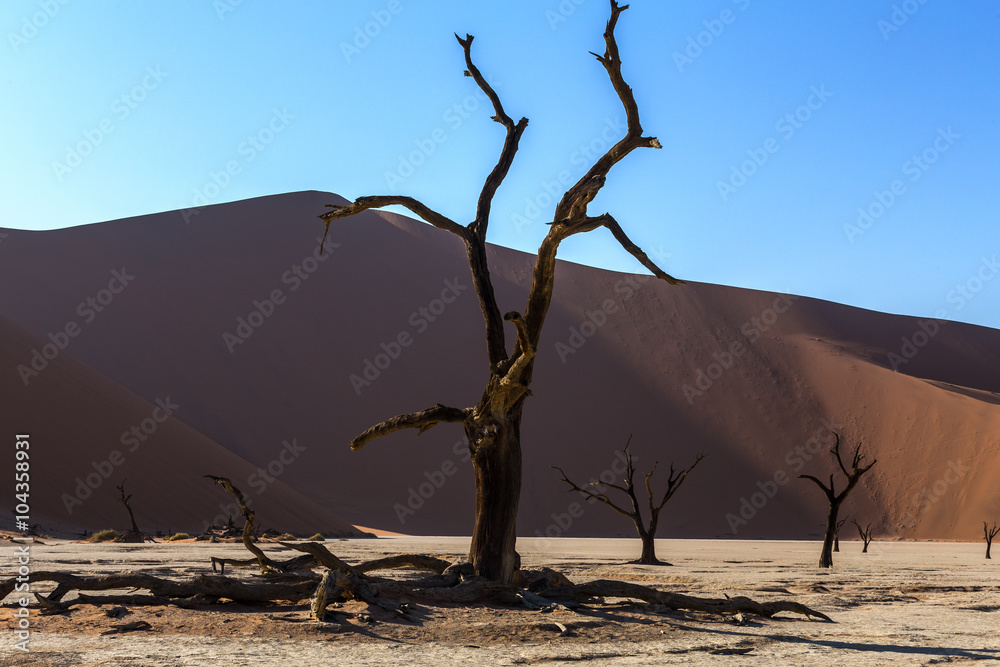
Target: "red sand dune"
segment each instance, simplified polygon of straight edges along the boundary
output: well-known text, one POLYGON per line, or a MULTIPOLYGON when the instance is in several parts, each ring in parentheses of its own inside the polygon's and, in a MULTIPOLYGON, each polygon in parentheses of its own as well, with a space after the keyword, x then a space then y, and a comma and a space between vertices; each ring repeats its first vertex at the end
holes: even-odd
MULTIPOLYGON (((194 215, 171 212, 48 232, 8 231, 0 250, 0 345, 4 438, 27 429, 33 435, 33 518, 52 524, 91 528, 125 524, 110 480, 70 516, 60 497, 119 445, 120 433, 152 414, 158 398, 178 405, 172 417, 123 466, 141 525, 195 530, 229 498, 199 476, 208 472, 241 480, 285 455, 285 463, 262 495, 247 487, 264 524, 290 530, 346 530, 346 522, 410 534, 469 534, 473 516, 473 484, 460 426, 443 425, 417 438, 413 432, 396 433, 352 454, 346 442, 380 419, 440 403, 465 407, 478 400, 487 372, 481 318, 460 241, 448 234, 400 216, 370 212, 332 226, 326 253, 318 255, 319 212, 341 198, 327 193, 301 192, 203 208, 194 215), (26 387, 19 373, 51 335, 66 348, 26 387), (295 440, 295 456, 281 444, 295 440)), ((582 482, 618 467, 616 453, 630 436, 638 467, 688 465, 699 451, 707 455, 665 510, 660 536, 735 537, 806 538, 822 531, 826 500, 800 473, 827 478, 834 469, 825 430, 830 423, 842 434, 846 450, 859 443, 880 461, 854 492, 844 511, 876 526, 876 535, 938 539, 977 539, 984 519, 1000 516, 1000 331, 954 322, 930 323, 816 300, 706 284, 671 286, 650 279, 562 262, 523 425, 524 481, 519 518, 520 534, 629 536, 634 529, 618 514, 565 493, 554 464, 582 482), (895 372, 887 353, 901 354, 904 337, 923 345, 895 372)), ((492 273, 502 311, 523 308, 533 257, 493 246, 492 273)))

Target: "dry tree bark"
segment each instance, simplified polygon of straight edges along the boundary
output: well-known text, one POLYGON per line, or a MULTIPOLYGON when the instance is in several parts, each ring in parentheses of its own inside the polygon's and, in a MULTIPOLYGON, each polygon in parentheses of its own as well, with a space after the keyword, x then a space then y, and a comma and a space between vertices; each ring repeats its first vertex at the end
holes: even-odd
POLYGON ((648 474, 644 472, 645 484, 648 500, 648 525, 644 522, 633 482, 635 470, 631 454, 628 450, 631 439, 631 434, 624 448, 626 463, 626 473, 622 485, 603 482, 595 482, 588 485, 594 487, 608 487, 625 493, 631 503, 631 509, 623 508, 612 501, 607 494, 582 488, 570 480, 561 468, 552 466, 562 474, 562 481, 570 485, 571 489, 600 502, 632 520, 641 539, 641 557, 633 563, 651 565, 671 565, 671 563, 658 560, 655 553, 655 537, 661 510, 677 491, 688 475, 705 456, 699 454, 692 465, 681 471, 676 471, 673 463, 671 463, 667 481, 667 487, 658 503, 655 500, 651 485, 651 479, 658 465, 657 460, 648 474))
POLYGON ((838 495, 835 491, 834 476, 831 472, 828 486, 812 475, 800 475, 800 478, 811 480, 824 491, 830 504, 825 535, 819 565, 821 567, 833 567, 832 551, 837 529, 839 509, 849 493, 856 486, 862 475, 878 462, 875 458, 868 466, 861 467, 861 461, 864 457, 860 453, 861 444, 858 445, 853 456, 850 471, 845 465, 840 453, 840 439, 839 434, 835 433, 836 443, 831 451, 848 482, 846 487, 838 495))
POLYGON ((462 423, 468 439, 476 486, 475 517, 469 559, 478 575, 508 583, 519 568, 515 531, 522 476, 520 429, 524 402, 529 395, 535 357, 554 288, 557 249, 563 240, 604 226, 619 244, 657 277, 675 285, 681 282, 662 271, 628 237, 611 214, 590 215, 587 208, 601 189, 611 168, 637 148, 661 148, 657 138, 644 136, 636 101, 622 74, 620 56, 614 33, 619 17, 627 7, 610 0, 611 14, 604 33, 605 52, 594 55, 605 69, 627 116, 627 133, 591 166, 585 175, 565 192, 538 250, 529 295, 522 314, 513 310, 503 315, 494 293, 487 258, 486 239, 493 197, 508 173, 529 120, 522 118, 515 123, 502 106, 498 95, 473 62, 471 50, 474 37, 455 37, 465 52, 466 76, 470 76, 492 103, 495 115, 491 118, 504 127, 505 138, 499 159, 486 180, 477 202, 475 218, 466 225, 459 224, 411 197, 397 195, 360 197, 348 206, 332 206, 321 216, 328 234, 330 223, 368 210, 393 205, 403 206, 431 225, 457 235, 465 246, 474 288, 484 318, 487 359, 490 375, 480 401, 471 407, 459 408, 438 404, 424 410, 399 415, 374 425, 353 439, 349 446, 357 451, 376 438, 410 427, 421 433, 441 423, 462 423), (509 353, 503 321, 511 322, 517 336, 509 353))

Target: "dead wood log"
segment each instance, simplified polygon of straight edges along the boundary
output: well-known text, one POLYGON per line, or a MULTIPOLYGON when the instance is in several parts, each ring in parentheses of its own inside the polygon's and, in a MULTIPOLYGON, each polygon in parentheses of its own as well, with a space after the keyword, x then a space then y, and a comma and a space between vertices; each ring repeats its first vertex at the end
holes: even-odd
MULTIPOLYGON (((320 580, 319 575, 273 575, 254 582, 245 582, 223 576, 211 575, 201 575, 189 581, 173 581, 138 572, 126 572, 103 575, 84 576, 63 572, 43 572, 32 572, 32 582, 54 582, 58 586, 46 597, 49 602, 59 603, 69 591, 90 591, 124 589, 146 590, 153 596, 167 599, 190 598, 200 595, 215 598, 225 598, 240 602, 265 603, 278 600, 299 601, 311 598, 320 580)), ((11 592, 17 580, 11 579, 0 584, 0 593, 11 592)))
POLYGON ((354 567, 356 572, 363 573, 385 569, 394 569, 408 567, 428 570, 440 575, 451 566, 451 562, 435 557, 417 554, 401 554, 364 562, 354 567))
POLYGON ((310 555, 320 564, 332 570, 341 570, 354 572, 355 568, 333 554, 322 544, 318 542, 294 543, 278 542, 278 544, 292 550, 304 552, 310 555))
MULTIPOLYGON (((266 573, 274 569, 280 569, 277 563, 273 561, 258 547, 253 543, 253 526, 255 514, 249 507, 242 493, 228 478, 211 475, 205 475, 206 478, 212 479, 214 483, 219 484, 235 496, 245 520, 242 536, 244 545, 256 558, 262 572, 266 573)), ((213 569, 215 564, 213 561, 213 569)))
POLYGON ((615 597, 637 599, 649 603, 662 605, 678 611, 695 611, 719 614, 746 612, 769 618, 780 612, 792 612, 833 622, 829 617, 797 602, 783 600, 761 603, 745 597, 727 598, 723 599, 701 598, 661 591, 648 587, 621 581, 607 580, 597 580, 588 583, 549 588, 538 592, 541 597, 555 601, 565 600, 583 602, 593 598, 615 597))

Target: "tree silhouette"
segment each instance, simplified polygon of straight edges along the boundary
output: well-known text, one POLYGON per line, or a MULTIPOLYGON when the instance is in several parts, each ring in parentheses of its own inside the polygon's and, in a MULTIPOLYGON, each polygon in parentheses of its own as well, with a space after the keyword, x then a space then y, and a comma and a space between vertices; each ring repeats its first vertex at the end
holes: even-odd
POLYGON ((992 527, 989 527, 986 521, 984 521, 984 538, 987 542, 986 559, 991 559, 990 551, 992 542, 995 536, 1000 533, 1000 529, 995 521, 992 527))
POLYGON ((466 72, 491 101, 495 114, 492 119, 504 127, 506 134, 500 156, 479 194, 474 220, 463 226, 411 197, 394 195, 360 197, 348 206, 330 205, 321 216, 328 234, 330 223, 371 209, 400 204, 431 225, 454 234, 464 242, 474 287, 485 322, 486 353, 490 375, 480 401, 470 407, 460 408, 438 404, 423 410, 398 415, 371 427, 350 441, 351 450, 359 450, 376 438, 404 429, 417 429, 419 434, 441 423, 462 423, 468 439, 476 486, 475 519, 469 557, 477 575, 507 583, 519 567, 515 531, 522 475, 520 429, 524 404, 530 392, 536 353, 553 292, 557 249, 569 237, 604 227, 620 245, 656 276, 674 285, 679 282, 656 266, 627 236, 616 219, 609 214, 591 215, 587 208, 603 187, 610 168, 638 148, 661 148, 657 138, 643 136, 636 101, 622 74, 621 62, 614 32, 619 16, 628 8, 610 0, 611 14, 604 33, 605 52, 595 56, 605 69, 627 116, 627 133, 591 166, 585 175, 565 192, 556 207, 554 217, 538 250, 525 310, 503 313, 495 295, 487 260, 486 239, 493 197, 507 174, 529 120, 522 118, 515 123, 502 106, 499 96, 474 64, 471 53, 474 36, 456 37, 465 55, 466 72), (511 322, 517 336, 509 352, 503 321, 511 322))
POLYGON ((661 510, 677 491, 688 475, 705 456, 699 454, 689 468, 677 472, 672 462, 667 479, 667 487, 658 503, 652 489, 651 480, 659 462, 655 462, 649 473, 644 473, 645 484, 648 500, 648 524, 643 520, 640 504, 635 492, 634 481, 635 470, 631 454, 628 450, 631 439, 631 434, 625 448, 626 472, 622 485, 603 482, 594 482, 589 485, 595 487, 605 487, 625 493, 630 501, 631 509, 623 508, 611 500, 606 493, 593 491, 579 486, 570 480, 561 468, 552 466, 562 474, 562 481, 570 485, 571 489, 603 503, 619 513, 632 519, 641 540, 642 550, 640 558, 634 563, 650 565, 672 565, 657 559, 655 552, 655 537, 661 510))
POLYGON ((828 486, 812 475, 800 475, 800 478, 811 480, 824 491, 830 504, 825 535, 819 565, 821 567, 832 567, 833 563, 832 551, 837 529, 839 509, 849 493, 856 486, 862 475, 873 467, 878 460, 873 459, 867 466, 861 467, 861 461, 864 457, 860 453, 861 444, 858 445, 853 456, 850 470, 845 466, 840 453, 840 434, 834 433, 836 440, 835 446, 831 451, 834 455, 840 469, 847 478, 848 484, 838 495, 835 491, 834 476, 831 472, 828 486))
POLYGON ((863 549, 862 553, 868 553, 868 547, 872 539, 872 530, 871 523, 868 523, 864 530, 856 520, 852 520, 858 531, 860 536, 863 541, 863 549))

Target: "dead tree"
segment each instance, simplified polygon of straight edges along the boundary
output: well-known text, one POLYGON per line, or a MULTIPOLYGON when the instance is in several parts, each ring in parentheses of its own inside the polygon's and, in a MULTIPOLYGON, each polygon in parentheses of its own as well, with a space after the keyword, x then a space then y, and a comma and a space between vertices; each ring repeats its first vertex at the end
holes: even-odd
POLYGON ((862 553, 868 553, 868 547, 872 539, 872 528, 870 523, 863 529, 857 521, 852 519, 853 522, 856 527, 863 542, 863 549, 862 553))
POLYGON ((657 504, 651 485, 651 480, 659 462, 655 462, 649 473, 644 473, 645 484, 648 500, 648 525, 643 519, 633 480, 635 471, 631 454, 628 450, 631 439, 631 435, 624 449, 626 464, 626 472, 622 485, 602 482, 592 482, 589 486, 611 488, 625 493, 630 501, 631 509, 623 508, 611 500, 606 493, 593 491, 579 486, 570 480, 562 469, 552 466, 562 474, 562 481, 570 485, 571 489, 605 504, 615 511, 632 519, 641 540, 642 550, 640 558, 633 563, 648 565, 672 565, 669 563, 658 560, 655 553, 655 538, 660 512, 680 487, 688 475, 705 456, 699 454, 691 466, 681 471, 676 471, 673 463, 671 463, 667 481, 667 487, 657 504))
POLYGON ((840 452, 840 439, 838 434, 834 433, 836 440, 835 446, 831 451, 835 457, 840 469, 847 478, 847 485, 838 495, 835 491, 834 475, 831 473, 828 486, 812 475, 800 475, 800 478, 811 480, 824 491, 830 505, 823 545, 819 563, 819 567, 832 567, 833 563, 832 553, 835 536, 837 529, 839 509, 849 493, 856 486, 862 475, 873 467, 878 460, 873 459, 867 466, 861 467, 861 461, 864 457, 860 453, 861 444, 858 445, 853 456, 850 471, 844 464, 840 452))
POLYGON ((835 532, 834 539, 834 543, 833 552, 840 552, 839 533, 843 525, 848 521, 847 517, 838 521, 835 532))
MULTIPOLYGON (((242 536, 244 547, 256 557, 248 563, 258 563, 263 573, 285 569, 268 557, 254 542, 253 531, 254 527, 255 513, 248 505, 242 493, 228 478, 211 475, 204 475, 234 495, 245 520, 242 536)), ((246 565, 247 561, 228 559, 223 559, 212 557, 213 571, 218 563, 224 568, 225 564, 246 565)))
POLYGON ((637 148, 661 148, 657 138, 644 136, 633 92, 624 79, 614 31, 620 15, 627 7, 610 0, 611 13, 604 34, 604 55, 593 54, 605 69, 627 116, 627 132, 562 196, 537 254, 525 310, 503 313, 497 301, 487 259, 486 239, 493 197, 507 174, 529 120, 522 118, 515 123, 505 111, 498 95, 473 62, 471 50, 474 37, 456 38, 464 51, 466 72, 493 104, 494 120, 505 128, 505 140, 498 160, 479 194, 474 220, 463 226, 411 197, 396 195, 360 197, 348 206, 329 205, 330 210, 320 215, 328 232, 332 221, 391 205, 401 205, 431 225, 456 235, 464 242, 475 292, 485 321, 486 356, 490 375, 479 402, 470 407, 460 408, 438 404, 426 409, 395 416, 367 429, 350 442, 352 450, 359 450, 376 438, 404 429, 417 429, 419 434, 441 423, 462 423, 468 439, 476 486, 475 517, 469 559, 478 575, 508 583, 520 564, 515 548, 516 521, 522 476, 520 430, 523 408, 530 391, 536 352, 553 293, 557 251, 562 240, 602 227, 608 230, 621 246, 657 277, 675 285, 680 282, 661 270, 629 239, 616 219, 607 213, 592 216, 587 208, 603 187, 609 170, 637 148), (517 336, 509 351, 503 321, 512 323, 517 336))
POLYGON ((121 497, 121 501, 127 509, 130 519, 132 532, 140 533, 136 523, 134 515, 129 503, 130 498, 132 497, 130 493, 127 497, 124 491, 124 486, 127 479, 122 481, 122 484, 115 487, 120 491, 121 497))
POLYGON ((131 494, 126 495, 124 488, 127 478, 119 485, 115 486, 120 492, 120 500, 127 510, 130 518, 131 528, 115 539, 115 542, 126 543, 142 543, 147 540, 154 541, 151 537, 145 535, 138 529, 134 514, 129 502, 132 496, 131 494))
POLYGON ((984 538, 987 544, 986 554, 985 559, 991 559, 990 551, 992 542, 995 536, 1000 533, 1000 529, 995 521, 992 527, 989 527, 986 521, 984 521, 984 538))

